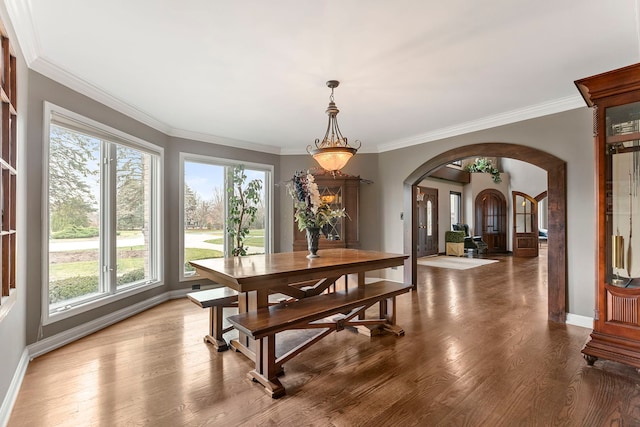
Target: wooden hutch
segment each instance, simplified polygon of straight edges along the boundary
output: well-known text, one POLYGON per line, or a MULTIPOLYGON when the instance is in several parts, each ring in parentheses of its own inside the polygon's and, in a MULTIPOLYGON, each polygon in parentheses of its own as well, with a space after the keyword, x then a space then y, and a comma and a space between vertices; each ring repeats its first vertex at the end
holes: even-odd
POLYGON ((597 215, 596 302, 594 326, 589 340, 582 351, 590 366, 599 358, 625 363, 640 369, 640 63, 576 81, 577 86, 589 107, 593 107, 594 121, 597 215))
MULTIPOLYGON (((321 235, 319 245, 319 250, 330 248, 360 248, 358 223, 359 217, 359 199, 360 177, 344 174, 339 171, 333 173, 322 170, 313 173, 316 182, 322 199, 330 204, 332 209, 345 209, 346 217, 335 219, 327 228, 327 236, 321 235)), ((307 250, 307 243, 305 231, 299 231, 297 223, 294 221, 293 225, 294 229, 293 250, 298 251, 307 250)))

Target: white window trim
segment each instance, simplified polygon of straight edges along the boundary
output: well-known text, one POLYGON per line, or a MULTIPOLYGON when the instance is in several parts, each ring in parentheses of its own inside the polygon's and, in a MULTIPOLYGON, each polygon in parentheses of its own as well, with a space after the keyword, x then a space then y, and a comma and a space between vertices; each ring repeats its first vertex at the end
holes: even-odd
MULTIPOLYGON (((274 165, 262 164, 243 161, 189 153, 183 152, 179 152, 179 159, 180 163, 179 192, 180 207, 179 212, 179 263, 180 281, 188 281, 197 280, 202 278, 194 274, 185 275, 184 268, 184 183, 184 168, 185 162, 193 162, 209 164, 217 166, 230 166, 243 165, 248 169, 268 172, 263 185, 265 192, 265 200, 268 204, 265 214, 265 251, 269 253, 273 252, 273 185, 274 165)), ((227 232, 224 233, 225 243, 225 247, 229 247, 227 240, 227 232)), ((227 216, 227 203, 225 203, 225 219, 227 216)))
POLYGON ((0 302, 0 323, 7 316, 16 302, 18 292, 16 288, 10 288, 9 292, 9 296, 5 296, 1 297, 0 302))
POLYGON ((49 148, 50 128, 52 113, 67 117, 71 119, 104 132, 117 138, 114 142, 143 150, 158 156, 157 168, 158 182, 156 186, 155 203, 154 207, 157 217, 154 247, 158 255, 157 266, 158 277, 156 281, 129 288, 125 288, 114 294, 104 294, 63 311, 50 313, 48 301, 49 261, 48 235, 49 229, 49 217, 48 166, 44 166, 42 189, 43 196, 42 213, 42 243, 42 271, 41 316, 41 324, 46 325, 90 311, 94 309, 117 301, 164 285, 164 270, 162 266, 164 255, 164 148, 151 143, 46 101, 44 105, 43 128, 43 159, 48 162, 49 148))

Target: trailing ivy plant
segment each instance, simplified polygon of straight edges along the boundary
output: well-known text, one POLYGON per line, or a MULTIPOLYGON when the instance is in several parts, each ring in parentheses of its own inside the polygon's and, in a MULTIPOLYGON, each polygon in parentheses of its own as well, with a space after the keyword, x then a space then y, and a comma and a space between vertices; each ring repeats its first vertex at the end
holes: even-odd
POLYGON ((492 176, 492 180, 496 183, 500 183, 502 180, 500 175, 500 171, 492 164, 491 160, 484 158, 476 158, 474 163, 468 164, 466 168, 468 172, 474 173, 478 172, 485 173, 490 173, 492 176))
POLYGON ((249 228, 255 221, 261 199, 262 182, 258 178, 246 183, 247 177, 244 170, 244 165, 238 165, 234 167, 229 175, 231 181, 231 185, 227 190, 229 194, 229 210, 227 224, 227 231, 231 237, 233 242, 232 256, 242 256, 247 254, 247 247, 244 246, 244 241, 249 234, 249 228))

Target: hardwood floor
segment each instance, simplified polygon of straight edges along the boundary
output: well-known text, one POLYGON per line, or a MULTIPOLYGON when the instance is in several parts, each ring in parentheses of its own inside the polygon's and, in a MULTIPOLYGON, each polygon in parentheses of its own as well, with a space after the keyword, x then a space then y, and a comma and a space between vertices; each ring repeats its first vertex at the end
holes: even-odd
POLYGON ((207 330, 208 313, 185 299, 171 301, 31 361, 8 426, 166 426, 223 425, 412 426, 640 426, 640 377, 634 368, 602 360, 589 368, 579 353, 591 330, 547 322, 547 284, 546 261, 500 257, 500 262, 467 270, 451 270, 420 266, 418 291, 398 297, 398 322, 406 331, 405 337, 383 336, 369 338, 346 331, 331 335, 285 364, 286 375, 281 378, 288 395, 275 401, 245 377, 253 364, 239 353, 219 352, 201 340, 207 330))

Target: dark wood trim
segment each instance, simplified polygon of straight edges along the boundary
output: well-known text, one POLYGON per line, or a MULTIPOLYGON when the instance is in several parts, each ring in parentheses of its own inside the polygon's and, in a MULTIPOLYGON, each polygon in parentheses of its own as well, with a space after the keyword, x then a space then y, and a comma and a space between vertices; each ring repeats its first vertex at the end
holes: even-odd
POLYGON ((543 191, 543 192, 534 197, 534 199, 538 202, 539 202, 544 199, 548 196, 548 192, 547 191, 543 191))
POLYGON ((567 259, 566 254, 566 201, 567 197, 566 172, 566 162, 550 154, 532 147, 506 143, 480 143, 456 148, 442 153, 425 162, 407 177, 404 182, 404 253, 411 255, 405 261, 404 282, 417 284, 416 244, 415 221, 412 214, 412 197, 418 184, 435 170, 442 166, 458 159, 479 156, 511 158, 529 163, 539 167, 547 172, 548 212, 549 231, 548 246, 548 317, 551 321, 564 323, 566 314, 567 259))
POLYGON ((436 178, 459 183, 463 184, 467 184, 471 182, 470 174, 471 173, 465 170, 448 167, 446 165, 432 172, 430 175, 431 178, 436 178))
POLYGON ((488 246, 486 250, 488 254, 503 253, 507 253, 508 217, 508 206, 506 197, 500 190, 493 188, 489 188, 481 191, 475 196, 474 205, 474 235, 479 235, 488 246), (486 224, 485 217, 485 204, 484 199, 487 197, 496 199, 499 204, 493 208, 499 207, 502 213, 497 219, 499 232, 492 231, 490 232, 485 228, 486 224))

